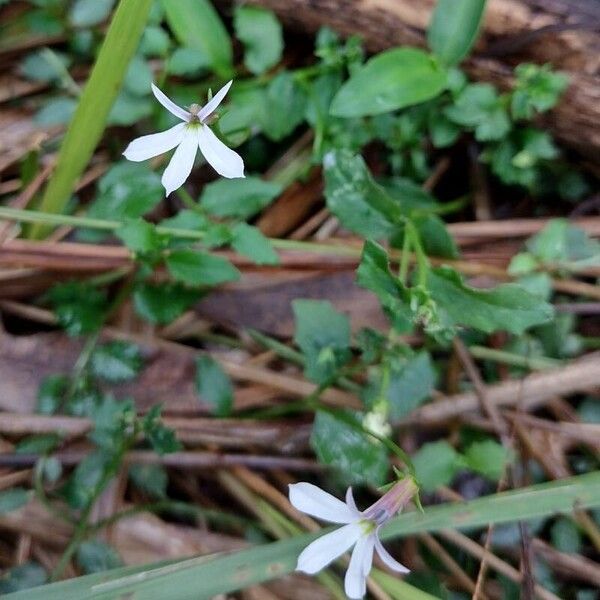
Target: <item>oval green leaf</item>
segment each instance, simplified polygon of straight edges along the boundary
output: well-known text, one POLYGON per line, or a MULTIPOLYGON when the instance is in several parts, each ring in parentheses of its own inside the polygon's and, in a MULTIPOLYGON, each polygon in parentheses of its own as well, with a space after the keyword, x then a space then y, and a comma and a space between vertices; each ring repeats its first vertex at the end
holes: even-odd
POLYGON ((427 36, 429 46, 445 65, 455 65, 465 58, 476 41, 487 0, 439 0, 432 17, 427 36))
POLYGON ((446 72, 429 53, 414 48, 396 48, 384 52, 371 59, 344 84, 333 99, 330 111, 333 116, 350 118, 381 114, 423 102, 440 94, 446 87, 446 72))

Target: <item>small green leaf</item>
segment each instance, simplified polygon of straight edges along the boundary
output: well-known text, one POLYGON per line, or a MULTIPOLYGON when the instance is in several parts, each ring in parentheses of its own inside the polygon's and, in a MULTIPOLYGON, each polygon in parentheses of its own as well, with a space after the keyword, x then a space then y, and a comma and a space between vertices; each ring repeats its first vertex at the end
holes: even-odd
POLYGON ((232 59, 233 55, 231 41, 226 29, 217 12, 209 0, 162 0, 167 23, 182 46, 198 49, 209 61, 215 72, 225 78, 230 77, 233 71, 232 59))
POLYGON ((77 104, 76 100, 69 98, 54 98, 47 102, 36 114, 34 118, 35 123, 41 126, 49 126, 62 125, 69 122, 73 115, 77 104))
POLYGON ((15 453, 24 454, 46 454, 55 449, 59 444, 61 440, 60 436, 54 433, 49 434, 42 434, 29 436, 19 441, 15 448, 15 453))
POLYGON ((82 543, 79 547, 76 555, 77 563, 85 574, 100 572, 119 567, 124 563, 115 548, 100 540, 90 540, 82 543))
POLYGON ((240 272, 226 259, 190 249, 183 249, 171 252, 166 259, 166 265, 169 272, 176 280, 193 285, 213 286, 230 281, 234 281, 240 279, 240 272))
POLYGON ((154 225, 140 218, 133 220, 129 220, 123 224, 120 228, 115 231, 115 236, 119 238, 132 252, 143 254, 153 252, 159 250, 161 246, 161 239, 154 225))
POLYGON ((199 201, 204 209, 212 215, 220 217, 237 217, 245 220, 259 212, 274 200, 281 193, 282 188, 279 184, 268 182, 256 177, 245 177, 247 178, 221 179, 209 184, 204 187, 199 201))
POLYGON ((295 299, 292 303, 296 326, 294 340, 303 352, 305 359, 305 373, 306 377, 319 383, 326 382, 337 370, 351 358, 350 345, 350 323, 347 316, 336 311, 329 301, 295 299))
POLYGON ((361 156, 353 154, 346 150, 328 152, 323 161, 325 172, 325 194, 328 207, 346 228, 365 237, 386 238, 392 235, 401 221, 402 213, 399 203, 391 198, 385 190, 375 182, 361 156))
POLYGON ((48 292, 48 297, 59 323, 69 335, 76 336, 93 332, 101 327, 107 310, 107 301, 106 294, 97 288, 85 282, 70 282, 56 285, 48 292))
POLYGON ((550 321, 553 315, 553 307, 536 296, 531 294, 517 284, 503 284, 491 289, 478 289, 467 286, 456 272, 448 268, 437 268, 430 271, 428 278, 428 284, 431 294, 439 309, 444 312, 450 323, 470 326, 487 333, 504 330, 518 335, 529 327, 550 321))
POLYGON ((196 361, 196 388, 202 400, 210 404, 215 415, 219 417, 226 417, 230 415, 233 405, 233 386, 230 379, 220 366, 219 363, 209 356, 199 356, 196 361))
POLYGON ((264 134, 273 141, 280 141, 293 132, 298 125, 304 120, 306 105, 306 96, 304 91, 296 81, 291 72, 281 71, 268 84, 264 100, 261 123, 264 134))
POLYGON ((12 568, 5 571, 0 579, 0 594, 8 594, 40 586, 46 583, 47 579, 47 575, 45 569, 37 563, 29 561, 21 565, 12 568))
POLYGON ((232 229, 233 237, 231 243, 232 247, 240 254, 246 256, 259 265, 274 265, 279 264, 279 257, 268 238, 265 237, 258 228, 249 225, 245 223, 239 223, 232 229))
POLYGON ((553 545, 558 551, 571 554, 580 554, 582 544, 581 535, 577 527, 572 520, 565 517, 559 517, 552 526, 550 532, 553 545))
POLYGON ((439 95, 446 87, 446 73, 432 56, 421 50, 414 48, 395 48, 378 54, 355 72, 334 97, 331 107, 331 114, 338 117, 359 117, 380 114, 423 102, 439 95))
POLYGON ((160 27, 149 25, 144 31, 140 45, 140 51, 144 56, 153 57, 164 57, 168 53, 171 42, 168 34, 160 27))
POLYGON ((413 217, 413 222, 419 234, 423 248, 427 254, 431 256, 455 259, 459 257, 459 252, 458 247, 448 230, 444 221, 434 214, 422 215, 413 217))
POLYGON ((65 399, 69 384, 69 379, 66 375, 54 374, 48 376, 43 379, 39 387, 37 395, 37 405, 36 410, 38 413, 48 415, 56 413, 65 399))
POLYGON ((153 284, 149 283, 140 283, 135 287, 133 298, 136 311, 140 316, 153 323, 164 324, 170 323, 179 316, 188 308, 198 301, 202 294, 198 290, 190 289, 176 283, 153 284))
POLYGON ((132 464, 129 469, 128 474, 131 481, 136 488, 154 498, 161 499, 166 498, 167 494, 168 475, 164 467, 158 464, 132 464))
POLYGON ((182 447, 177 439, 174 431, 163 424, 161 418, 161 408, 158 404, 150 409, 142 421, 142 428, 147 441, 151 444, 152 448, 157 454, 162 455, 178 451, 182 447))
POLYGON ((71 60, 69 56, 58 52, 53 52, 53 57, 57 63, 48 61, 48 54, 38 51, 27 56, 20 66, 19 71, 25 77, 34 81, 55 82, 60 81, 62 74, 61 64, 66 69, 69 67, 71 60))
POLYGON ((236 37, 244 43, 245 48, 244 63, 250 72, 254 74, 262 74, 280 61, 283 49, 283 38, 281 25, 273 12, 262 8, 251 6, 237 6, 234 15, 234 26, 236 37))
MULTIPOLYGON (((322 411, 317 411, 310 440, 311 445, 321 463, 334 467, 346 483, 367 483, 377 486, 384 485, 389 467, 387 452, 382 444, 370 436, 361 432, 344 421, 322 411)), ((345 419, 351 419, 360 425, 361 414, 345 411, 345 419)))
POLYGON ((95 499, 98 488, 102 481, 103 475, 110 459, 101 449, 87 456, 78 464, 62 491, 63 496, 71 508, 76 509, 82 509, 95 499))
POLYGON ((208 58, 202 51, 197 48, 180 47, 171 55, 167 64, 167 72, 174 75, 191 77, 196 75, 206 69, 210 66, 210 62, 208 58))
POLYGON ((32 494, 23 488, 19 487, 16 487, 0 492, 0 515, 16 510, 27 504, 32 494))
POLYGON ((477 37, 486 5, 486 0, 438 0, 427 33, 428 44, 435 54, 447 65, 453 65, 458 63, 467 56, 477 37))
POLYGON ((465 464, 471 469, 479 473, 488 479, 495 482, 499 481, 503 476, 506 464, 510 461, 510 454, 505 447, 491 439, 472 443, 467 450, 464 456, 465 464))
POLYGON ((528 63, 522 63, 515 68, 515 73, 517 80, 515 88, 512 94, 511 105, 512 114, 515 119, 532 119, 536 113, 546 112, 555 106, 568 85, 568 78, 565 74, 553 72, 551 65, 547 64, 542 66, 528 63))
POLYGON ((98 346, 92 355, 91 362, 91 367, 94 374, 100 378, 115 383, 127 381, 133 379, 139 372, 143 365, 143 361, 139 347, 133 344, 122 341, 114 341, 98 346))
POLYGON ((413 464, 417 475, 418 482, 422 490, 428 492, 434 491, 439 487, 450 483, 461 466, 461 458, 454 448, 444 441, 425 443, 412 457, 413 464))
POLYGON ((146 96, 150 94, 151 90, 151 85, 153 81, 153 73, 147 61, 140 56, 134 56, 130 63, 129 67, 126 73, 123 85, 126 91, 135 96, 146 96))
POLYGON ((71 8, 69 18, 70 22, 73 27, 90 27, 101 23, 107 19, 111 11, 114 4, 114 0, 76 0, 71 8))

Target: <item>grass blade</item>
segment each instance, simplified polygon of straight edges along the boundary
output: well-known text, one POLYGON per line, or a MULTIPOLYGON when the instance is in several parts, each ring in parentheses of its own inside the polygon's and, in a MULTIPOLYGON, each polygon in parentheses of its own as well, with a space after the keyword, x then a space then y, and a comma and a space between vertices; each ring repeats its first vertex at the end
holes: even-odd
MULTIPOLYGON (((130 61, 136 50, 145 26, 152 0, 121 0, 115 12, 103 44, 61 146, 56 169, 46 189, 39 210, 50 213, 59 213, 63 211, 69 199, 76 182, 88 163, 103 133, 110 110, 119 91, 130 61)), ((48 230, 47 226, 37 224, 32 227, 30 237, 41 238, 48 230)))
MULTIPOLYGON (((319 534, 308 534, 224 555, 194 558, 174 563, 141 567, 129 567, 78 578, 13 594, 10 598, 34 600, 71 600, 88 598, 105 599, 135 594, 136 600, 161 600, 167 595, 172 600, 186 600, 193 596, 198 600, 233 591, 287 574, 295 568, 297 556, 304 547, 319 534)), ((429 508, 422 514, 409 513, 398 516, 384 529, 382 537, 386 539, 422 532, 451 528, 468 529, 518 520, 524 520, 572 511, 574 507, 589 508, 600 506, 600 471, 588 474, 493 495, 462 503, 449 503, 429 508)))

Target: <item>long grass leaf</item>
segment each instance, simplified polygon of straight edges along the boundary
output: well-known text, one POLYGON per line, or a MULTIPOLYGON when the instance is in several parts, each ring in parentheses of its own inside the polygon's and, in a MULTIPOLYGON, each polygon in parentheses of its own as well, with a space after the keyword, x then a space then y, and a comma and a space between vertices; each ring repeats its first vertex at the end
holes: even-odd
MULTIPOLYGON (((161 600, 167 597, 171 600, 203 599, 237 590, 285 575, 295 568, 297 556, 303 548, 320 534, 308 534, 224 555, 194 558, 174 563, 141 567, 130 567, 82 577, 13 594, 10 598, 34 600, 73 600, 118 598, 133 594, 137 600, 161 600)), ((393 519, 383 532, 383 538, 399 537, 415 533, 451 528, 466 529, 518 520, 524 520, 547 516, 557 513, 569 513, 575 508, 590 508, 600 506, 600 471, 589 474, 489 496, 466 502, 445 504, 429 508, 422 514, 411 512, 393 519)))
MULTIPOLYGON (((92 71, 79 100, 77 107, 61 146, 56 168, 42 198, 40 210, 50 213, 59 213, 63 211, 69 199, 75 184, 87 165, 103 133, 110 110, 119 91, 130 61, 136 50, 145 26, 153 0, 121 0, 115 12, 92 71)), ((46 225, 34 225, 29 236, 36 238, 41 238, 48 229, 46 225)))

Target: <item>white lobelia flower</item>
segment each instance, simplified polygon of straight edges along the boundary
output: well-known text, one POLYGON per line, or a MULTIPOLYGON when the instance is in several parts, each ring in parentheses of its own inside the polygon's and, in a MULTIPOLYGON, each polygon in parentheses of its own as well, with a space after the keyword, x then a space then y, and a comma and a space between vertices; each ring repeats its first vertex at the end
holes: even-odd
POLYGON ((174 153, 162 177, 162 183, 166 190, 167 195, 182 186, 192 169, 198 147, 209 164, 222 176, 228 178, 237 178, 244 177, 244 164, 242 158, 227 146, 213 133, 208 124, 211 116, 222 101, 232 85, 232 81, 228 81, 204 107, 193 103, 187 111, 173 102, 156 86, 152 83, 152 91, 157 100, 170 112, 183 121, 166 131, 137 138, 130 143, 123 154, 129 160, 137 162, 143 161, 176 148, 174 153))
POLYGON ((345 503, 314 485, 304 482, 289 485, 289 498, 292 505, 298 510, 325 521, 345 525, 340 528, 319 538, 307 546, 298 557, 297 570, 310 574, 315 574, 354 546, 345 578, 345 592, 350 599, 360 599, 366 594, 366 579, 371 569, 374 550, 389 568, 399 573, 409 573, 408 569, 394 559, 383 546, 379 538, 379 529, 404 506, 417 491, 417 487, 411 476, 397 482, 381 498, 365 511, 359 511, 354 501, 351 487, 347 490, 345 503))

